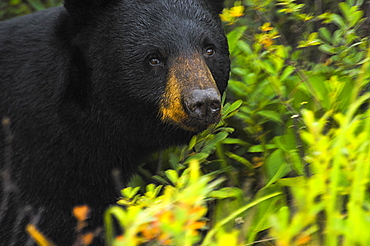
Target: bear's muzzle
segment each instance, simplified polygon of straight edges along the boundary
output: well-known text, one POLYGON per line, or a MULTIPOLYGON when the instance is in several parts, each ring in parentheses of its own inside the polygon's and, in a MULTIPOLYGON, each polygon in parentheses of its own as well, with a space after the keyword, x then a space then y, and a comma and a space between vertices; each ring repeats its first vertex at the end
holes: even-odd
POLYGON ((198 53, 190 55, 180 56, 172 60, 170 64, 166 87, 160 105, 161 120, 176 125, 185 130, 195 132, 199 132, 206 129, 209 126, 218 122, 221 116, 221 97, 215 81, 202 55, 198 53))

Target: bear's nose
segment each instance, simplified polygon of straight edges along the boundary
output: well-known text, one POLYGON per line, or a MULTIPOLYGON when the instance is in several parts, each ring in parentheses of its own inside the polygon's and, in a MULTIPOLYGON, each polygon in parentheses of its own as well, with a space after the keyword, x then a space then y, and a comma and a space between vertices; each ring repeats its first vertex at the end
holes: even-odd
POLYGON ((189 116, 194 119, 207 122, 208 124, 212 124, 218 122, 221 108, 221 100, 219 94, 216 90, 212 88, 213 89, 199 89, 191 91, 186 99, 184 100, 185 108, 189 116))

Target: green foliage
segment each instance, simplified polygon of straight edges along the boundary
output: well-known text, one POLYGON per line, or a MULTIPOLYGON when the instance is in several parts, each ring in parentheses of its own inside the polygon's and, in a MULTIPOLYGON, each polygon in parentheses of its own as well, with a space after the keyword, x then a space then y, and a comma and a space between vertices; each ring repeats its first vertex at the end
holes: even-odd
POLYGON ((271 217, 272 221, 271 235, 278 237, 279 245, 300 245, 299 241, 311 241, 318 245, 368 245, 370 237, 361 230, 369 224, 370 215, 368 210, 370 201, 367 190, 369 185, 370 129, 370 122, 369 111, 363 114, 356 114, 358 107, 370 98, 370 94, 366 94, 351 104, 345 114, 328 112, 319 119, 315 118, 314 112, 307 110, 302 111, 303 119, 307 129, 301 131, 301 137, 310 147, 307 151, 305 158, 310 164, 311 177, 298 177, 281 179, 277 182, 281 185, 289 187, 295 202, 292 209, 285 207, 281 208, 279 212, 271 217), (331 128, 327 133, 326 126, 329 117, 333 117, 338 126, 331 128), (322 215, 326 219, 319 219, 322 215), (327 233, 322 234, 323 230, 327 233))
POLYGON ((24 15, 29 14, 35 11, 43 10, 44 9, 61 5, 62 1, 63 0, 5 0, 0 2, 0 21, 21 15, 24 15))
MULTIPOLYGON (((217 189, 225 179, 214 179, 212 175, 201 175, 199 171, 199 166, 198 161, 191 161, 189 167, 179 176, 177 172, 173 170, 166 170, 166 178, 171 181, 172 185, 165 185, 163 194, 159 195, 160 190, 164 187, 150 184, 146 187, 146 191, 144 195, 138 195, 139 188, 134 188, 128 187, 122 191, 123 198, 117 203, 127 207, 126 211, 117 205, 106 210, 105 221, 107 231, 106 236, 107 245, 137 245, 145 243, 149 245, 193 245, 200 242, 201 238, 198 230, 206 229, 206 223, 207 203, 215 199, 240 198, 242 195, 238 189, 225 187, 221 189, 217 189), (117 236, 113 235, 114 228, 113 216, 117 219, 124 234, 117 236)), ((224 245, 228 240, 228 245, 237 245, 237 237, 238 233, 235 230, 231 233, 226 234, 222 228, 228 223, 247 210, 273 197, 279 195, 279 193, 273 193, 255 200, 239 208, 227 216, 219 219, 214 227, 209 231, 201 244, 202 246, 211 245, 224 245)))
POLYGON ((192 245, 201 239, 197 230, 204 227, 203 217, 208 210, 204 205, 205 199, 211 191, 217 187, 224 180, 218 179, 211 182, 211 177, 206 175, 200 176, 197 161, 191 161, 189 169, 186 169, 180 177, 175 170, 170 170, 166 171, 166 177, 174 184, 165 186, 163 195, 158 195, 163 186, 155 186, 151 184, 147 186, 145 194, 141 196, 137 194, 138 189, 127 188, 122 191, 123 198, 118 203, 128 207, 126 211, 119 207, 112 207, 108 210, 106 215, 107 235, 106 234, 107 245, 135 245, 152 241, 154 243, 148 245, 157 245, 157 241, 161 244, 192 245), (112 234, 112 229, 113 225, 112 216, 116 217, 120 223, 121 228, 125 232, 123 236, 116 238, 112 234))

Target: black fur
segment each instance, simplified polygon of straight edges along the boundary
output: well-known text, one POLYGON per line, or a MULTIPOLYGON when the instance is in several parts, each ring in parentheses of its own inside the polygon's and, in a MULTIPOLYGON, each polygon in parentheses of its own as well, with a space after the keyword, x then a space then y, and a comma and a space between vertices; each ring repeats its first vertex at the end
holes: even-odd
MULTIPOLYGON (((113 183, 111 173, 114 168, 120 169, 125 183, 135 171, 138 164, 150 153, 169 146, 186 143, 194 133, 162 121, 158 115, 159 102, 165 90, 167 75, 166 62, 163 67, 150 66, 147 58, 158 53, 166 61, 178 55, 201 52, 205 40, 214 46, 217 54, 206 62, 221 94, 226 88, 229 70, 229 61, 226 41, 218 15, 222 8, 222 1, 200 0, 114 0, 108 1, 66 0, 65 7, 54 8, 0 23, 0 118, 8 117, 10 121, 10 132, 0 131, 0 161, 2 173, 10 174, 10 178, 18 189, 9 196, 3 190, 0 202, 6 200, 6 216, 0 219, 0 245, 9 245, 12 239, 16 245, 25 245, 27 238, 22 225, 30 220, 28 214, 41 214, 37 227, 59 245, 71 245, 73 241, 73 229, 75 222, 70 210, 76 205, 87 204, 93 209, 90 224, 94 227, 102 224, 101 215, 104 209, 115 202, 119 194, 113 183), (5 161, 5 135, 13 135, 11 163, 5 161), (25 215, 20 222, 14 223, 19 214, 25 215), (19 211, 32 211, 23 214, 19 211)), ((101 241, 96 241, 95 245, 101 245, 101 241)))

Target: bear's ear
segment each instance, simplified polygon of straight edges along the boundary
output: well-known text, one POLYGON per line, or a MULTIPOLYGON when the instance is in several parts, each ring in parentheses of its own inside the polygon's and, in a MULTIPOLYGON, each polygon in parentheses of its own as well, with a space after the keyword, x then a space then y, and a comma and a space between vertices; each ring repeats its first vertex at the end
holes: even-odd
POLYGON ((224 0, 207 0, 207 1, 214 11, 218 14, 220 14, 222 11, 224 7, 224 0))

